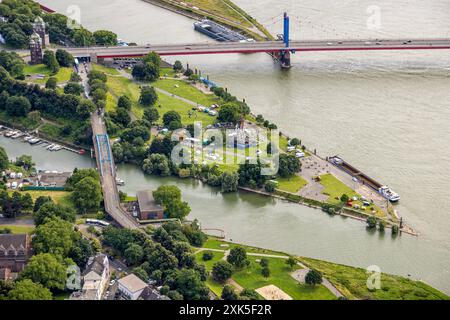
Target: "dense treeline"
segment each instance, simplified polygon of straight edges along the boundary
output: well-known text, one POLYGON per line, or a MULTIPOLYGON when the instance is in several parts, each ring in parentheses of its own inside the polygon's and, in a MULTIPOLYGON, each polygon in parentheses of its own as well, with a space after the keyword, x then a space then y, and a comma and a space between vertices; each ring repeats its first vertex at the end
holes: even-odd
POLYGON ((197 220, 190 224, 182 225, 177 222, 167 222, 161 227, 153 231, 151 237, 153 241, 148 241, 143 234, 132 230, 107 227, 103 232, 103 240, 105 245, 112 247, 117 254, 126 259, 128 265, 132 267, 135 274, 146 282, 150 279, 156 282, 157 286, 162 286, 161 293, 174 300, 208 300, 208 289, 205 284, 207 273, 205 267, 196 262, 191 245, 200 247, 208 237, 199 229, 197 220))

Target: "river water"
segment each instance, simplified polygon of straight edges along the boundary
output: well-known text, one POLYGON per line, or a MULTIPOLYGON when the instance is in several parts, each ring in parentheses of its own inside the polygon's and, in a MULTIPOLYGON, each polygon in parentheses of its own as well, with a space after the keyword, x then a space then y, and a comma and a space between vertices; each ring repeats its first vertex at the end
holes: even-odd
MULTIPOLYGON (((286 133, 301 137, 306 145, 324 156, 337 154, 378 180, 391 186, 403 198, 397 208, 402 216, 421 233, 420 237, 403 236, 393 241, 390 235, 368 234, 360 222, 339 217, 330 218, 317 210, 244 193, 223 195, 196 182, 143 176, 137 168, 125 165, 119 168, 120 177, 126 181, 125 190, 130 193, 143 189, 152 189, 163 183, 178 184, 193 210, 191 216, 200 219, 204 227, 225 229, 227 239, 361 267, 377 264, 384 271, 421 279, 450 293, 450 218, 448 211, 450 204, 450 89, 450 51, 414 51, 409 52, 351 52, 294 54, 292 59, 293 67, 289 72, 282 71, 266 54, 178 57, 184 62, 189 62, 236 95, 247 100, 255 113, 261 113, 274 122, 286 133)), ((377 1, 374 9, 372 0, 332 2, 323 0, 235 0, 239 5, 265 25, 274 34, 281 33, 280 14, 286 10, 291 16, 291 39, 370 38, 421 38, 450 37, 450 0, 428 0, 377 1), (380 19, 374 24, 370 16, 378 11, 380 19)), ((74 12, 69 6, 76 4, 80 9, 81 23, 90 29, 110 29, 126 40, 141 43, 170 43, 211 41, 192 29, 191 20, 137 0, 41 0, 44 4, 62 13, 74 12)), ((69 166, 69 159, 82 159, 76 166, 89 165, 90 160, 60 151, 54 157, 65 154, 68 162, 55 161, 55 165, 69 166)), ((1 141, 11 153, 11 142, 1 141)), ((44 157, 43 164, 51 161, 44 157)))

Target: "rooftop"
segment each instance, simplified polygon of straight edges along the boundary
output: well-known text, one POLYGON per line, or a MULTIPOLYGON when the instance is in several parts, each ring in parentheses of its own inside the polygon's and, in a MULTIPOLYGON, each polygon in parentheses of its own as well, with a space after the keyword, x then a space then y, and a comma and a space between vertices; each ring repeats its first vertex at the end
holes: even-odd
POLYGON ((163 210, 163 207, 155 202, 153 195, 151 191, 141 191, 137 192, 137 197, 140 211, 158 211, 163 210))
POLYGON ((133 293, 145 289, 147 286, 147 284, 135 275, 134 274, 130 274, 118 280, 119 284, 123 286, 129 291, 133 293))

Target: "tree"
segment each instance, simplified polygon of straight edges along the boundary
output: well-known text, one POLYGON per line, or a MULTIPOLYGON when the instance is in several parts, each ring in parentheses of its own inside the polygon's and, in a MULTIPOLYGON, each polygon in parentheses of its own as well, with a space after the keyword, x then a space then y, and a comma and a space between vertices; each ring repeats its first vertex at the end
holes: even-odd
POLYGON ((204 300, 208 299, 209 290, 201 279, 199 273, 193 269, 182 269, 176 273, 175 282, 173 289, 183 295, 184 299, 189 300, 204 300))
POLYGON ((72 194, 72 198, 75 204, 80 210, 81 212, 85 213, 89 211, 93 211, 98 209, 102 198, 101 186, 98 180, 91 177, 86 177, 82 179, 82 180, 75 184, 73 193, 72 194))
POLYGON ((147 284, 149 282, 149 278, 147 273, 144 269, 140 267, 137 267, 133 269, 132 273, 136 275, 138 277, 147 284))
POLYGON ((214 280, 219 282, 222 283, 224 282, 231 277, 234 271, 233 265, 226 261, 222 260, 220 260, 213 265, 212 272, 212 276, 214 280))
POLYGON ((50 218, 58 217, 66 221, 71 222, 75 222, 76 212, 72 208, 66 207, 49 201, 45 201, 40 207, 37 212, 35 212, 33 216, 36 225, 40 225, 45 223, 46 219, 50 218))
POLYGON ((49 289, 46 288, 39 283, 35 283, 28 279, 17 281, 15 284, 13 290, 9 291, 8 298, 11 300, 52 300, 52 294, 49 289))
POLYGON ((383 233, 384 233, 385 229, 385 225, 383 221, 381 219, 378 223, 378 230, 383 233))
POLYGON ((143 163, 142 168, 145 173, 149 174, 153 174, 163 176, 169 176, 171 172, 168 158, 165 155, 161 154, 151 154, 148 158, 143 161, 143 163))
POLYGON ((82 80, 80 76, 79 76, 77 72, 72 72, 71 77, 70 75, 70 80, 68 81, 73 82, 81 82, 82 80))
POLYGON ((348 202, 350 198, 349 199, 348 195, 344 194, 342 194, 340 198, 340 200, 342 203, 346 203, 348 202))
POLYGON ((221 176, 221 190, 223 193, 230 192, 235 192, 237 189, 238 184, 239 176, 236 172, 231 172, 225 171, 221 176))
POLYGON ((314 269, 310 269, 312 270, 309 270, 305 277, 305 282, 306 284, 314 286, 322 283, 322 274, 318 271, 314 269))
POLYGON ((52 90, 56 89, 57 85, 57 78, 55 77, 50 77, 47 81, 45 85, 46 90, 47 89, 51 89, 52 90))
POLYGON ((225 285, 223 288, 222 292, 221 297, 223 300, 238 300, 238 296, 232 286, 228 285, 225 285))
POLYGON ((90 114, 94 111, 96 107, 92 101, 83 99, 79 104, 76 109, 76 112, 78 116, 82 119, 84 119, 88 118, 90 114))
POLYGON ((280 154, 279 159, 279 168, 278 172, 281 177, 289 177, 301 171, 301 164, 299 159, 294 155, 282 154, 280 154))
POLYGON ((289 142, 290 145, 293 146, 297 146, 301 144, 301 141, 297 138, 292 138, 289 142))
POLYGON ((238 169, 239 179, 239 185, 243 186, 250 185, 252 181, 255 186, 262 187, 264 186, 268 176, 261 174, 262 167, 261 163, 258 159, 256 164, 252 164, 247 161, 243 164, 240 164, 238 169))
POLYGON ((233 103, 229 103, 222 105, 218 113, 218 115, 217 120, 224 123, 231 123, 236 124, 240 119, 240 117, 239 106, 233 103))
POLYGON ((104 30, 98 30, 93 33, 93 37, 96 44, 102 46, 113 46, 117 45, 117 35, 114 33, 110 31, 104 30))
POLYGON ((43 224, 38 226, 35 231, 35 235, 32 240, 34 250, 37 254, 42 253, 49 253, 61 255, 66 258, 73 245, 73 242, 75 235, 72 224, 57 217, 49 220, 43 224))
POLYGON ((27 171, 32 170, 35 164, 33 161, 31 156, 29 155, 22 155, 17 158, 16 157, 15 165, 21 167, 25 170, 27 171))
POLYGON ((95 42, 95 40, 92 34, 89 30, 83 28, 79 28, 74 30, 73 40, 76 46, 92 46, 95 42))
POLYGON ((116 112, 111 114, 111 118, 117 123, 123 126, 123 127, 127 127, 130 123, 131 122, 131 118, 127 110, 123 108, 118 108, 116 112))
POLYGON ((269 260, 266 258, 262 258, 260 261, 260 266, 264 268, 264 267, 268 267, 269 265, 269 260))
POLYGON ((144 109, 144 113, 143 118, 148 121, 151 125, 158 121, 159 117, 159 113, 157 109, 153 107, 149 108, 144 109))
POLYGON ((213 259, 214 255, 213 252, 209 251, 205 251, 202 256, 202 260, 204 261, 208 261, 213 259))
POLYGON ((260 300, 261 298, 255 290, 247 289, 245 289, 241 291, 240 296, 242 298, 246 298, 250 300, 260 300))
POLYGON ((171 121, 167 127, 168 127, 168 129, 172 131, 182 128, 182 123, 180 121, 174 120, 175 121, 171 121))
POLYGON ((43 62, 51 72, 53 74, 55 74, 59 72, 60 66, 57 60, 54 52, 49 50, 45 50, 43 57, 43 62))
POLYGON ((156 102, 158 98, 158 97, 154 88, 149 86, 145 86, 141 88, 140 98, 139 101, 142 105, 147 106, 153 106, 156 102))
POLYGON ((174 62, 173 69, 175 72, 179 72, 182 71, 183 67, 182 63, 178 60, 177 60, 174 62))
POLYGON ((136 64, 133 68, 132 72, 132 76, 137 79, 143 81, 154 81, 159 78, 160 72, 160 58, 158 54, 153 51, 143 58, 142 63, 136 64))
POLYGON ((369 229, 373 229, 376 228, 377 224, 377 219, 373 216, 369 216, 371 217, 368 217, 366 221, 367 225, 367 226, 369 229))
POLYGON ((392 225, 392 227, 391 231, 392 235, 397 235, 399 231, 399 229, 398 225, 392 225))
POLYGON ((270 276, 270 270, 268 266, 264 267, 263 267, 261 271, 262 276, 265 278, 271 277, 270 276))
POLYGON ((155 202, 164 206, 166 212, 170 218, 177 218, 182 219, 189 214, 191 209, 187 203, 181 200, 181 192, 179 188, 175 186, 169 185, 163 185, 158 188, 153 194, 155 202))
POLYGON ((7 154, 4 148, 0 146, 0 169, 1 171, 6 170, 9 166, 9 159, 7 154))
POLYGON ((101 248, 100 244, 98 243, 98 239, 94 238, 92 243, 86 238, 82 237, 80 233, 77 233, 75 237, 74 244, 69 252, 69 258, 73 260, 80 268, 84 268, 88 261, 90 257, 94 255, 97 251, 97 249, 101 248))
POLYGON ((285 263, 292 269, 297 263, 297 262, 294 258, 290 256, 286 261, 285 263))
POLYGON ((271 181, 269 181, 265 183, 265 190, 270 193, 276 192, 275 191, 277 186, 275 182, 271 181))
POLYGON ((227 257, 227 261, 237 268, 242 268, 247 265, 248 262, 247 257, 246 251, 243 247, 237 246, 238 247, 233 247, 230 251, 229 255, 227 257))
POLYGON ((181 123, 181 117, 179 113, 175 111, 172 111, 174 110, 166 112, 163 116, 163 120, 164 126, 168 127, 172 121, 177 121, 181 123))
POLYGON ((62 49, 58 49, 56 52, 56 59, 60 66, 65 67, 72 67, 74 63, 74 58, 71 54, 66 51, 62 49))
POLYGON ((6 110, 7 114, 11 116, 22 117, 27 115, 31 108, 31 105, 29 101, 26 97, 20 96, 12 96, 7 99, 6 104, 6 110))
POLYGON ((118 107, 129 111, 130 109, 131 111, 132 104, 131 100, 128 96, 124 95, 123 95, 119 97, 118 102, 118 107))
POLYGON ((41 253, 43 254, 38 254, 32 257, 29 262, 24 269, 20 274, 20 279, 29 279, 34 282, 42 284, 45 287, 51 290, 57 289, 62 290, 65 288, 66 280, 66 266, 60 262, 62 260, 61 257, 59 259, 53 255, 49 253, 41 253))
POLYGON ((143 248, 139 245, 134 243, 131 243, 125 251, 124 254, 125 259, 126 259, 128 264, 133 265, 139 264, 142 261, 144 254, 143 248))
POLYGON ((79 95, 84 92, 84 88, 81 84, 74 82, 69 82, 65 85, 64 89, 64 93, 67 94, 79 95))

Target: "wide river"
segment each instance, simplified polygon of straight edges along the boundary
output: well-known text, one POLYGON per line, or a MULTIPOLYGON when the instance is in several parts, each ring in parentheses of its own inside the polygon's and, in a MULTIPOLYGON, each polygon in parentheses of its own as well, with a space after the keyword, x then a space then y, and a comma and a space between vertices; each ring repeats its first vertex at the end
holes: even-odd
MULTIPOLYGON (((450 213, 450 58, 450 51, 413 51, 409 52, 354 52, 297 54, 293 56, 293 69, 283 72, 266 54, 181 57, 182 61, 190 63, 238 96, 247 100, 255 113, 261 113, 290 135, 301 137, 308 147, 316 148, 322 156, 337 154, 375 178, 391 186, 403 198, 397 208, 402 216, 422 234, 417 238, 405 235, 393 240, 389 235, 369 234, 360 222, 339 217, 329 217, 319 211, 296 205, 243 193, 223 195, 197 182, 158 178, 145 176, 134 166, 120 166, 119 174, 126 182, 125 190, 131 194, 140 189, 153 189, 165 182, 179 185, 192 208, 191 217, 200 219, 203 227, 224 229, 228 238, 245 243, 362 267, 375 264, 381 267, 382 271, 404 275, 423 280, 450 293, 450 213)), ((291 38, 300 39, 367 38, 425 38, 450 37, 450 0, 348 1, 331 2, 326 0, 234 0, 275 34, 281 33, 280 15, 286 10, 291 15, 291 38)), ((137 0, 40 0, 46 5, 62 13, 72 13, 74 4, 80 8, 81 23, 91 30, 110 29, 125 40, 141 43, 170 43, 211 41, 193 30, 191 20, 137 0)), ((62 169, 91 165, 89 159, 65 152, 51 153, 51 157, 41 155, 49 153, 1 137, 1 142, 12 157, 21 153, 31 153, 40 167, 62 169)))

